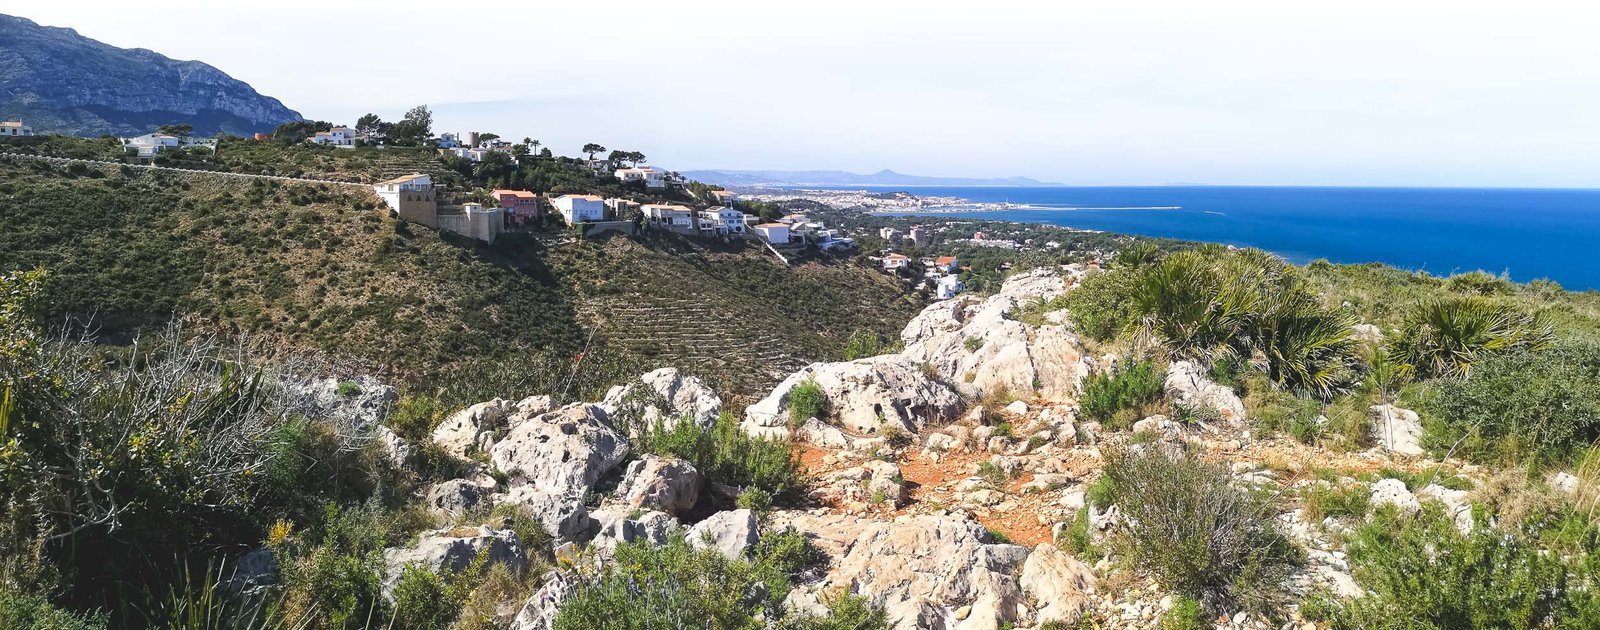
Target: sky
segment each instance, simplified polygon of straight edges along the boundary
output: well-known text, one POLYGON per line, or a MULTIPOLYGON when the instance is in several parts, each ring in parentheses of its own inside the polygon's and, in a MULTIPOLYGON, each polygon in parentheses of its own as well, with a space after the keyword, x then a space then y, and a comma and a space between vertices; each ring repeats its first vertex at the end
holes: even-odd
POLYGON ((1139 1, 960 2, 612 0, 411 2, 407 1, 9 0, 2 11, 121 46, 148 48, 175 58, 204 60, 311 118, 348 124, 367 111, 392 120, 417 103, 431 106, 437 131, 491 131, 514 140, 529 136, 566 155, 588 142, 645 153, 654 165, 679 171, 705 168, 878 171, 965 177, 1023 176, 1077 185, 1156 185, 1171 184, 1600 187, 1600 36, 1600 3, 1532 1, 1494 2, 1341 1, 1333 2, 1139 1))

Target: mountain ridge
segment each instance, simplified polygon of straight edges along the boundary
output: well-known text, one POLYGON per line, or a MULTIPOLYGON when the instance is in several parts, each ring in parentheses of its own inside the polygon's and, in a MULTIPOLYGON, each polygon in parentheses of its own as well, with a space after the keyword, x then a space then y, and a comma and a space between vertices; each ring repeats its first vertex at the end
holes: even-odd
POLYGON ((1041 181, 1026 177, 989 178, 939 177, 902 174, 886 168, 872 174, 860 174, 837 170, 810 170, 796 171, 774 170, 703 169, 682 172, 685 176, 698 181, 720 185, 752 186, 769 185, 797 185, 924 186, 1057 186, 1062 184, 1041 181))
POLYGON ((146 48, 121 48, 89 38, 70 28, 45 26, 23 17, 0 15, 0 118, 22 120, 38 133, 133 135, 148 132, 164 124, 191 123, 197 136, 225 132, 243 135, 270 130, 279 124, 303 118, 299 113, 215 67, 198 60, 176 60, 146 48))

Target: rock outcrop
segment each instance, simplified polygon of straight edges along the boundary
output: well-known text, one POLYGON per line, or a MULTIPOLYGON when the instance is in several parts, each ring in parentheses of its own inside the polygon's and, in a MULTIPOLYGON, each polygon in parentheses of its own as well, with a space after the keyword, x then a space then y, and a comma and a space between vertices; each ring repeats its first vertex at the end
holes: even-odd
POLYGON ((547 413, 555 407, 554 403, 550 396, 533 396, 514 403, 503 399, 498 399, 474 404, 453 414, 435 428, 431 436, 434 443, 453 455, 464 458, 478 452, 485 452, 510 426, 530 417, 547 413))
POLYGON ((647 455, 628 464, 619 492, 625 504, 632 508, 658 510, 674 516, 682 514, 693 508, 700 496, 704 480, 698 471, 689 463, 680 459, 647 455))
POLYGON ((955 419, 964 406, 961 397, 945 385, 928 377, 913 360, 901 355, 881 355, 849 362, 812 364, 789 376, 769 395, 746 410, 745 429, 754 434, 786 434, 789 418, 790 392, 804 382, 815 382, 823 391, 828 402, 827 422, 857 433, 877 433, 890 426, 911 434, 926 426, 955 419))
POLYGON ((784 520, 789 525, 818 537, 817 544, 836 559, 833 566, 820 581, 800 588, 790 599, 802 601, 833 589, 846 589, 884 608, 894 628, 992 628, 1031 617, 1018 578, 1030 551, 1012 544, 991 544, 983 527, 969 519, 932 516, 903 517, 890 522, 876 522, 848 517, 803 515, 784 520), (857 533, 846 542, 840 542, 853 529, 857 533))
POLYGON ((513 485, 527 484, 544 491, 560 494, 582 493, 593 487, 600 477, 620 464, 629 452, 628 442, 609 425, 604 411, 597 405, 579 403, 513 422, 507 435, 489 449, 491 464, 500 472, 510 477, 513 485))
POLYGON ((407 566, 414 566, 439 574, 446 572, 458 572, 467 568, 480 553, 486 553, 489 564, 502 564, 514 572, 520 571, 526 562, 526 554, 516 534, 510 530, 497 530, 484 526, 446 528, 423 533, 414 546, 385 549, 383 553, 386 570, 383 592, 388 597, 399 583, 407 566))
POLYGON ((1370 408, 1371 416, 1371 430, 1376 441, 1385 450, 1403 455, 1416 456, 1424 455, 1427 451, 1421 446, 1422 428, 1419 415, 1415 412, 1392 405, 1375 405, 1370 408))
POLYGON ((1076 624, 1084 609, 1088 606, 1095 591, 1096 579, 1092 568, 1051 544, 1041 544, 1035 548, 1024 563, 1019 580, 1025 595, 1039 606, 1033 619, 1037 623, 1056 622, 1069 626, 1076 624))
POLYGON ((687 417, 703 428, 710 428, 722 411, 722 402, 719 396, 699 379, 683 373, 675 368, 661 368, 645 374, 635 381, 611 388, 600 405, 622 430, 629 431, 637 423, 647 426, 658 421, 669 427, 674 426, 681 419, 687 417))
MULTIPOLYGON (((282 386, 288 409, 293 413, 307 417, 328 421, 337 427, 352 431, 371 431, 380 426, 398 399, 397 389, 372 377, 363 375, 348 379, 326 378, 284 379, 282 386)), ((6 19, 0 15, 0 22, 6 19)))
POLYGON ((1219 414, 1224 422, 1234 424, 1241 423, 1247 418, 1243 403, 1231 388, 1216 383, 1209 378, 1205 369, 1195 362, 1184 360, 1172 362, 1165 380, 1165 389, 1173 404, 1186 406, 1194 410, 1211 410, 1219 414))
POLYGON ((1046 399, 1067 400, 1076 398, 1078 384, 1093 366, 1077 337, 1064 325, 1046 323, 1033 327, 1012 318, 1019 307, 1027 302, 1054 297, 1068 290, 1069 276, 1055 270, 1038 270, 1015 276, 1004 284, 1000 293, 985 299, 970 297, 947 300, 928 307, 908 324, 900 336, 905 345, 903 354, 915 362, 928 364, 940 377, 954 383, 969 384, 983 394, 1004 390, 1017 394, 1036 394, 1046 399))
POLYGON ((758 523, 755 513, 747 508, 717 513, 694 525, 686 533, 687 541, 692 547, 715 549, 728 558, 739 558, 759 542, 758 523))

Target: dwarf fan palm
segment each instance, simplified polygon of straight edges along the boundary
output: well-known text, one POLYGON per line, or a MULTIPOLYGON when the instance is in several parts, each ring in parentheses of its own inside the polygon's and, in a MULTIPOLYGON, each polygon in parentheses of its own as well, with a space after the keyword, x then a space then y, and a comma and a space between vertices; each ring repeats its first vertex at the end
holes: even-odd
POLYGON ((1462 378, 1469 375, 1472 363, 1487 353, 1520 348, 1543 348, 1553 340, 1553 334, 1548 324, 1538 315, 1520 311, 1508 303, 1475 296, 1435 300, 1423 303, 1408 314, 1392 349, 1395 355, 1414 366, 1420 376, 1462 378))

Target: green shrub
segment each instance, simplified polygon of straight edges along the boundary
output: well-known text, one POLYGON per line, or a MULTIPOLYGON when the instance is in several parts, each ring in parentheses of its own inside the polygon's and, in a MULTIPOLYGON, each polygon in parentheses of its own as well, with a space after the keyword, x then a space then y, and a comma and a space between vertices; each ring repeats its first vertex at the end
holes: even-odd
POLYGON ((1090 563, 1098 561, 1103 555, 1094 544, 1089 519, 1089 509, 1086 507, 1080 508, 1063 532, 1060 545, 1076 557, 1090 563))
POLYGON ((381 577, 384 570, 382 551, 388 542, 380 513, 370 509, 343 509, 330 504, 317 527, 277 542, 273 549, 279 563, 282 593, 269 612, 269 618, 285 627, 338 628, 356 626, 387 618, 388 606, 381 594, 381 577))
POLYGON ((1069 313, 1074 326, 1077 331, 1097 341, 1108 342, 1135 328, 1140 316, 1135 306, 1135 297, 1140 278, 1136 270, 1120 268, 1112 271, 1090 274, 1082 280, 1078 288, 1054 300, 1046 306, 1050 309, 1066 308, 1069 313))
POLYGON ((348 397, 360 394, 362 390, 359 384, 352 380, 346 380, 338 383, 336 393, 342 397, 348 397))
POLYGON ((40 593, 25 593, 0 581, 0 628, 20 630, 103 630, 109 626, 105 614, 91 614, 71 612, 54 606, 40 593))
POLYGON ((1003 488, 1005 484, 1009 479, 1009 475, 1002 469, 989 461, 985 460, 978 463, 978 476, 994 487, 999 488, 1003 488))
POLYGON ((427 569, 408 564, 403 570, 399 581, 394 590, 394 627, 406 630, 441 630, 457 615, 459 603, 454 601, 443 578, 427 569))
POLYGON ((1119 411, 1135 410, 1139 416, 1146 408, 1160 401, 1164 396, 1164 376, 1153 362, 1123 359, 1111 372, 1091 375, 1084 380, 1079 403, 1082 410, 1090 418, 1117 428, 1126 428, 1115 423, 1119 411))
POLYGON ((984 341, 978 337, 967 337, 963 343, 965 349, 970 352, 975 352, 984 346, 984 341))
POLYGON ((1477 629, 1592 628, 1600 626, 1600 595, 1591 586, 1600 574, 1600 567, 1585 552, 1569 557, 1546 553, 1537 546, 1537 531, 1504 531, 1481 524, 1464 536, 1439 506, 1429 503, 1417 517, 1403 517, 1387 506, 1354 533, 1347 547, 1353 575, 1370 594, 1343 602, 1335 614, 1335 628, 1449 628, 1477 629))
POLYGON ((1463 438, 1457 452, 1473 459, 1518 459, 1531 454, 1559 460, 1600 438, 1600 344, 1563 344, 1546 351, 1521 350, 1480 360, 1465 380, 1436 381, 1425 393, 1420 411, 1425 415, 1425 446, 1446 451, 1463 438))
POLYGON ((1109 476, 1102 475, 1093 483, 1089 485, 1085 492, 1086 501, 1088 505, 1101 510, 1105 510, 1116 503, 1117 495, 1116 496, 1117 486, 1109 476))
POLYGON ((811 418, 826 419, 829 401, 826 394, 819 384, 809 379, 797 384, 790 390, 788 398, 790 421, 793 426, 798 426, 811 418))
POLYGON ((801 616, 791 616, 780 627, 784 630, 887 630, 888 626, 885 611, 875 607, 864 597, 853 595, 847 592, 840 592, 824 600, 830 613, 824 617, 801 616))
POLYGON ((1006 534, 1003 531, 992 528, 985 528, 989 544, 1014 544, 1013 540, 1006 534))
POLYGON ((881 628, 882 617, 871 612, 860 602, 832 602, 838 615, 833 622, 799 617, 788 619, 783 604, 794 574, 813 565, 819 557, 802 534, 790 532, 770 534, 773 542, 758 547, 750 559, 729 559, 714 549, 695 550, 679 535, 662 547, 628 544, 619 545, 615 560, 597 574, 576 579, 571 596, 562 605, 553 624, 556 630, 585 630, 609 628, 764 628, 762 621, 795 623, 788 628, 881 628))
POLYGON ((774 498, 768 491, 753 487, 743 490, 736 498, 736 507, 751 510, 759 515, 764 515, 773 509, 774 498))
POLYGON ((740 428, 737 419, 725 411, 708 431, 691 422, 681 421, 669 428, 662 422, 654 423, 634 445, 641 452, 675 457, 688 461, 710 481, 746 489, 755 488, 778 500, 794 499, 805 484, 803 470, 790 442, 785 440, 751 437, 740 428))
POLYGON ((1317 522, 1326 517, 1356 519, 1364 517, 1370 508, 1370 489, 1357 485, 1346 487, 1326 487, 1316 483, 1306 488, 1302 495, 1302 506, 1307 522, 1317 522))
POLYGON ((1224 466, 1208 463, 1191 452, 1146 447, 1128 450, 1107 449, 1104 473, 1114 486, 1118 507, 1128 516, 1121 540, 1132 558, 1171 592, 1198 600, 1211 612, 1229 612, 1239 608, 1259 612, 1272 610, 1283 597, 1285 581, 1299 560, 1299 550, 1278 530, 1275 519, 1277 510, 1269 498, 1233 486, 1230 471, 1224 466))
POLYGON ((1412 366, 1421 378, 1441 377, 1460 378, 1469 374, 1474 363, 1494 353, 1522 349, 1540 349, 1552 342, 1552 331, 1542 317, 1521 310, 1509 302, 1474 296, 1428 300, 1408 311, 1397 334, 1390 343, 1390 350, 1396 358, 1412 366))
POLYGON ((884 343, 882 336, 876 333, 868 331, 856 331, 851 335, 844 348, 843 357, 845 361, 849 361, 876 356, 887 353, 899 351, 899 343, 884 343))
POLYGON ((395 404, 393 409, 385 419, 385 424, 399 436, 413 443, 425 441, 450 410, 441 402, 433 397, 422 395, 407 395, 400 398, 395 404))
POLYGON ((1180 596, 1173 602, 1173 606, 1163 614, 1159 626, 1160 630, 1207 630, 1212 626, 1202 605, 1192 598, 1180 596))

